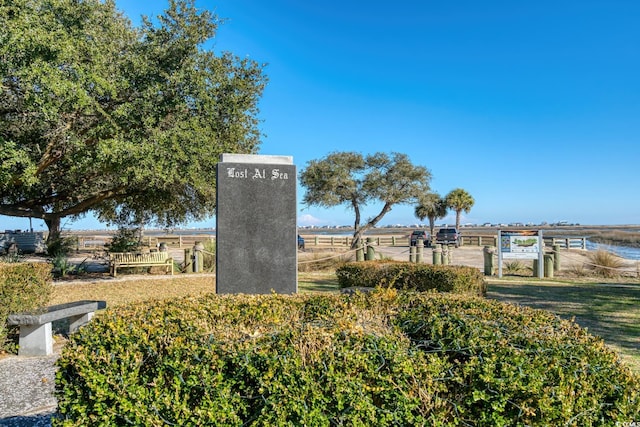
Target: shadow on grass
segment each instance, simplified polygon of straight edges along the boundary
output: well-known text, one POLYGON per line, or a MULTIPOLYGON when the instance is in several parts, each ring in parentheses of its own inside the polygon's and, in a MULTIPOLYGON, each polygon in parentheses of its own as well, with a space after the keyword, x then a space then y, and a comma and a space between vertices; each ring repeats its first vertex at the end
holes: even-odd
POLYGON ((339 287, 336 279, 317 279, 307 281, 303 280, 299 280, 298 285, 300 292, 335 292, 339 291, 339 287))
POLYGON ((640 370, 640 285, 594 284, 529 284, 495 283, 489 285, 487 297, 505 302, 546 310, 566 319, 575 319, 576 323, 585 328, 592 334, 601 337, 608 344, 618 349, 624 357, 629 355, 636 370, 640 370))

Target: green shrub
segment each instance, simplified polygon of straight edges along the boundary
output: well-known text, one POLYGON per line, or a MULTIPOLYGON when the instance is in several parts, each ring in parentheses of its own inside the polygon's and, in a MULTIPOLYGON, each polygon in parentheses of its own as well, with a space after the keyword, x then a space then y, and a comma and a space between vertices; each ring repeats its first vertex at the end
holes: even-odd
POLYGON ((411 340, 427 352, 442 355, 450 364, 447 380, 449 401, 455 409, 456 424, 463 425, 612 425, 631 421, 640 411, 639 378, 620 365, 617 355, 605 347, 602 340, 590 335, 576 324, 559 318, 547 312, 489 301, 476 301, 455 296, 427 298, 413 298, 400 312, 394 323, 400 325, 411 340))
POLYGON ((51 241, 47 241, 47 252, 49 255, 54 257, 59 256, 66 256, 70 254, 78 245, 78 236, 68 236, 64 237, 60 237, 51 241))
POLYGON ((9 314, 33 310, 48 304, 52 291, 51 265, 44 263, 0 263, 0 350, 7 350, 11 348, 7 341, 8 331, 6 320, 9 314))
POLYGON ((378 286, 391 287, 399 289, 420 291, 435 290, 442 292, 469 293, 480 295, 486 295, 486 283, 483 276, 478 269, 464 266, 435 265, 390 261, 374 261, 346 263, 335 270, 339 285, 343 288, 352 287, 374 287, 378 286))
POLYGON ((213 295, 162 302, 149 302, 110 309, 71 337, 59 359, 56 386, 60 417, 53 425, 238 425, 264 426, 285 425, 382 425, 613 425, 630 421, 640 411, 639 382, 601 342, 574 324, 542 312, 468 296, 407 292, 379 288, 368 294, 344 295, 225 295, 213 295))
POLYGON ((119 228, 113 236, 109 245, 109 252, 119 253, 126 252, 135 252, 140 250, 142 246, 142 233, 140 228, 119 228))

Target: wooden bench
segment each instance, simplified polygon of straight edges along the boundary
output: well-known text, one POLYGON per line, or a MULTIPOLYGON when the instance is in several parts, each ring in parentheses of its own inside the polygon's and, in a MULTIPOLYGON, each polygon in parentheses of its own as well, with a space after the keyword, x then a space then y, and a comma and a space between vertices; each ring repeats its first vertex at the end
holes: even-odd
POLYGON ((39 311, 11 314, 7 318, 7 325, 20 326, 18 356, 36 356, 51 355, 53 351, 52 321, 68 318, 70 322, 68 332, 73 333, 80 327, 89 322, 97 310, 106 308, 106 301, 95 301, 84 300, 75 302, 46 307, 43 311, 39 311))
POLYGON ((121 267, 143 267, 164 266, 167 273, 170 271, 172 275, 174 274, 173 258, 169 257, 169 252, 154 252, 146 254, 138 253, 109 253, 109 261, 110 273, 114 278, 117 273, 117 269, 121 267))

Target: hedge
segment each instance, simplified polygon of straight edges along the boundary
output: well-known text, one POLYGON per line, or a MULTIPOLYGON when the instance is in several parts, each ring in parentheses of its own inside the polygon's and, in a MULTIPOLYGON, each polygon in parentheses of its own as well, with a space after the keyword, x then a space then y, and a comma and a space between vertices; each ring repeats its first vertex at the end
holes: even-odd
POLYGON ((435 290, 441 292, 466 293, 481 295, 486 295, 486 283, 482 274, 478 269, 466 266, 436 265, 391 261, 365 262, 352 262, 344 264, 336 269, 336 274, 339 286, 343 288, 354 287, 372 287, 381 286, 399 289, 420 291, 435 290))
POLYGON ((71 337, 57 363, 56 391, 60 416, 52 423, 65 426, 162 425, 263 426, 286 425, 330 426, 335 425, 454 425, 500 426, 511 425, 612 425, 630 422, 640 410, 640 382, 601 341, 574 324, 543 312, 463 295, 404 292, 379 288, 368 294, 342 295, 234 295, 216 295, 117 307, 107 311, 71 337))
POLYGON ((33 310, 47 305, 53 290, 52 286, 51 265, 47 263, 0 263, 0 350, 10 350, 11 346, 7 342, 8 328, 6 322, 8 314, 33 310))

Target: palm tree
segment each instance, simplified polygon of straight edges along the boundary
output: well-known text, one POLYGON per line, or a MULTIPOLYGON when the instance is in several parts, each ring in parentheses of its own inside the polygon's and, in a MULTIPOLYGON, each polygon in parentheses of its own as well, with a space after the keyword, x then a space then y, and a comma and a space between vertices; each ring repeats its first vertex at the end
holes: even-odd
POLYGON ((450 208, 456 212, 456 229, 459 229, 461 212, 463 211, 468 214, 475 202, 472 196, 466 191, 460 188, 458 188, 451 191, 445 198, 446 204, 448 208, 450 208))
POLYGON ((429 218, 430 232, 431 236, 434 236, 435 220, 446 217, 447 211, 447 206, 445 200, 437 193, 428 193, 419 199, 418 204, 415 208, 415 215, 421 222, 425 218, 429 218))

